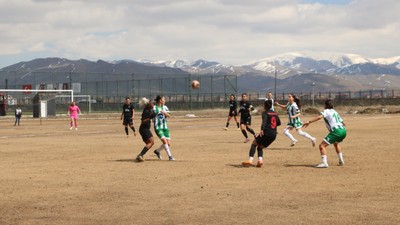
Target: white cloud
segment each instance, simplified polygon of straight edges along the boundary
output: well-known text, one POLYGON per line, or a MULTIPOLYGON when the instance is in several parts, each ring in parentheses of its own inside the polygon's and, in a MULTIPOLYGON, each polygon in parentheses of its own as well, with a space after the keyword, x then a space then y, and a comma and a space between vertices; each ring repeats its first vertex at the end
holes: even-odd
POLYGON ((109 1, 101 0, 66 0, 62 1, 52 0, 20 0, 10 1, 0 0, 0 12, 2 16, 0 23, 0 68, 20 61, 32 59, 26 57, 43 57, 56 56, 74 59, 85 58, 90 60, 141 59, 207 59, 229 64, 240 64, 286 52, 299 51, 321 51, 348 52, 373 57, 390 57, 399 55, 400 24, 398 18, 400 3, 396 0, 373 1, 369 0, 340 1, 340 4, 332 4, 327 1, 273 0, 250 0, 246 1, 232 0, 143 0, 136 1, 122 0, 109 1))

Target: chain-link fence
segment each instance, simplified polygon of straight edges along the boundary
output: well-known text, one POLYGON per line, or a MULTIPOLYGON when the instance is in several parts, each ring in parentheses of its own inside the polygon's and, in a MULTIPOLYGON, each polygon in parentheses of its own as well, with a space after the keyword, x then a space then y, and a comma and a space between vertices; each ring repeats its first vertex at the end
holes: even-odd
MULTIPOLYGON (((125 98, 127 96, 131 97, 133 103, 137 103, 141 97, 146 97, 153 100, 157 95, 165 95, 169 106, 174 109, 195 109, 220 107, 224 107, 227 103, 229 94, 237 94, 237 77, 233 75, 166 75, 144 74, 115 74, 60 72, 54 73, 36 72, 0 71, 0 89, 9 89, 28 90, 25 92, 14 92, 2 93, 4 101, 2 105, 7 105, 6 111, 12 110, 13 106, 20 105, 26 111, 31 112, 35 104, 32 100, 37 93, 29 90, 65 90, 72 89, 74 92, 74 99, 80 108, 85 112, 95 112, 120 111, 125 98), (201 87, 198 89, 191 89, 191 80, 196 80, 200 81, 201 87)), ((60 93, 54 95, 57 109, 57 113, 65 113, 71 100, 69 95, 60 91, 60 93)))

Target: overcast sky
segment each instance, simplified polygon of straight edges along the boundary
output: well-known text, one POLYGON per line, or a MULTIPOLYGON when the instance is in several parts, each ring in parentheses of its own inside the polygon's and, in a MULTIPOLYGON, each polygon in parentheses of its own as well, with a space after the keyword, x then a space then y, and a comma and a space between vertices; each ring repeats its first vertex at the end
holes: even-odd
POLYGON ((283 53, 300 51, 353 53, 373 58, 400 56, 400 0, 394 0, 228 0, 63 0, 0 0, 0 68, 23 61, 46 57, 61 57, 74 60, 79 59, 97 60, 144 59, 152 60, 181 59, 192 60, 203 59, 233 65, 239 65, 263 58, 283 53))

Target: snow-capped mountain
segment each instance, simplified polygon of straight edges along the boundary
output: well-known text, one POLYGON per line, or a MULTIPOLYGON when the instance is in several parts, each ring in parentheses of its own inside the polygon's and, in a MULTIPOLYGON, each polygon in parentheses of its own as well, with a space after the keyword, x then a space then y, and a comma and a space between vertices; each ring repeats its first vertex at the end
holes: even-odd
POLYGON ((220 64, 221 63, 202 60, 193 61, 183 60, 172 60, 158 61, 140 60, 138 62, 165 67, 178 68, 190 73, 197 74, 232 74, 241 75, 250 73, 254 74, 258 74, 266 76, 273 76, 276 70, 280 77, 289 77, 298 74, 310 73, 317 74, 326 74, 330 75, 337 74, 356 74, 360 75, 375 74, 387 74, 400 75, 400 56, 389 58, 368 58, 357 54, 339 53, 324 53, 302 52, 291 52, 261 59, 245 64, 236 66, 220 64))

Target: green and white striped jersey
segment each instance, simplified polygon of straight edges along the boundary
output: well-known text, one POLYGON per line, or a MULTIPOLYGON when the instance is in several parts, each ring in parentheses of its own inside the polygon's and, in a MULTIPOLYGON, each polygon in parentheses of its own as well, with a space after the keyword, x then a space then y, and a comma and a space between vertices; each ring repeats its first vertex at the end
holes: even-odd
POLYGON ((163 113, 160 111, 163 111, 169 113, 169 111, 168 107, 164 105, 160 106, 155 105, 153 108, 154 112, 156 115, 153 120, 155 129, 157 130, 162 129, 168 129, 167 123, 167 119, 163 113))
POLYGON ((300 110, 297 104, 294 102, 291 104, 288 102, 286 106, 286 108, 289 120, 288 124, 292 124, 296 126, 295 127, 301 126, 302 123, 301 122, 300 117, 292 118, 291 117, 291 116, 295 116, 296 114, 300 113, 300 110))
POLYGON ((325 123, 327 128, 330 132, 334 129, 339 129, 337 128, 344 129, 345 129, 342 118, 340 116, 334 109, 325 109, 321 114, 323 115, 325 123))

